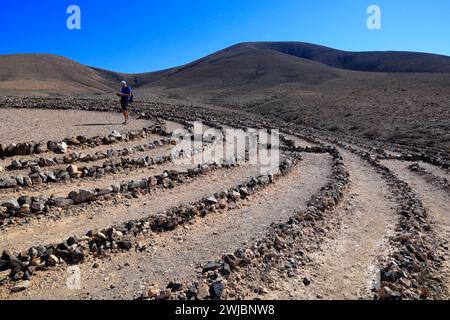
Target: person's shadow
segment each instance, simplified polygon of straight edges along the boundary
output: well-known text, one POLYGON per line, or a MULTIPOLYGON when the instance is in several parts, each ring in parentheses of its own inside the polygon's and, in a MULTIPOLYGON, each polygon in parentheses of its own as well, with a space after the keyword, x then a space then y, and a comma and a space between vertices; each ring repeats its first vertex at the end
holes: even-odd
POLYGON ((83 127, 87 126, 85 127, 96 126, 108 126, 115 125, 119 125, 122 123, 92 123, 88 124, 78 124, 73 126, 78 127, 83 127))

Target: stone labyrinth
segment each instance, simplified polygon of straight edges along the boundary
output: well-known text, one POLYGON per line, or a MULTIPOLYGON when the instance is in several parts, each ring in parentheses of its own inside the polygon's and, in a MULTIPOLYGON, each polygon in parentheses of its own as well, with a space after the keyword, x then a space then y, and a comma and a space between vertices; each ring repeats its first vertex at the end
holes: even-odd
MULTIPOLYGON (((94 119, 88 135, 83 133, 83 126, 77 127, 77 134, 63 136, 55 133, 62 124, 55 120, 47 137, 45 128, 36 129, 23 123, 21 128, 9 128, 10 124, 20 123, 21 118, 2 123, 0 141, 0 299, 364 299, 425 299, 448 298, 450 217, 449 155, 423 148, 372 141, 296 126, 288 123, 205 106, 184 106, 173 104, 136 102, 133 106, 133 122, 144 123, 140 128, 113 125, 96 133, 105 117, 121 116, 111 111, 113 101, 94 99, 1 98, 0 107, 17 112, 26 111, 38 119, 43 113, 61 117, 67 112, 82 112, 94 119), (218 152, 228 143, 224 128, 233 128, 247 132, 249 128, 280 129, 280 161, 275 170, 263 174, 260 165, 248 161, 248 149, 225 161, 202 161, 204 154, 218 152), (192 132, 194 121, 201 121, 205 130, 212 129, 226 136, 223 141, 212 135, 204 137, 200 146, 176 148, 186 136, 173 135, 174 131, 192 132), (20 139, 21 130, 39 139, 20 139), (8 131, 18 133, 12 139, 8 131)), ((274 149, 271 144, 259 144, 257 148, 274 149)))

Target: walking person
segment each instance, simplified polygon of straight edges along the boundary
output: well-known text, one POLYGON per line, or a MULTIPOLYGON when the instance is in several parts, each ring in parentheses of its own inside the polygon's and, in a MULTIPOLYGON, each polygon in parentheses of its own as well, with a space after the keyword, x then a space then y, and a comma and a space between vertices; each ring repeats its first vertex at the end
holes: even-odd
POLYGON ((125 125, 129 123, 129 114, 128 110, 130 101, 132 96, 132 91, 130 85, 129 87, 126 81, 122 81, 121 84, 121 91, 116 94, 120 97, 121 109, 121 110, 124 116, 125 120, 123 124, 125 125))

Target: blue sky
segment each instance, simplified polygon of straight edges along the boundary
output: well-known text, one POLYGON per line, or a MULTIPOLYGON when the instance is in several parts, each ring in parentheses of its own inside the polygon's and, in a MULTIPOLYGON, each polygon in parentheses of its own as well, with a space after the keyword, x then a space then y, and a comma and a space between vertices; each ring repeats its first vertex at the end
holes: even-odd
POLYGON ((50 53, 65 56, 84 64, 125 72, 144 72, 164 69, 186 63, 239 42, 252 41, 304 41, 346 50, 360 51, 373 50, 402 50, 427 52, 450 55, 450 0, 327 0, 319 1, 287 0, 131 0, 69 0, 42 0, 36 1, 10 0, 2 2, 0 13, 0 25, 2 36, 0 54, 21 53, 50 53), (382 11, 382 30, 371 31, 366 28, 367 7, 373 4, 380 6, 382 11), (74 4, 81 8, 81 30, 70 30, 66 27, 67 7, 74 4))

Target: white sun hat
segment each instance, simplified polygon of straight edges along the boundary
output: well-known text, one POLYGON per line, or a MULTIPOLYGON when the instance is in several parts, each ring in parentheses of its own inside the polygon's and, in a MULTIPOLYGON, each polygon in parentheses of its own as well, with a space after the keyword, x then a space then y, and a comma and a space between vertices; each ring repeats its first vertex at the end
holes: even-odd
POLYGON ((121 81, 121 84, 127 84, 127 82, 125 81, 121 81))

